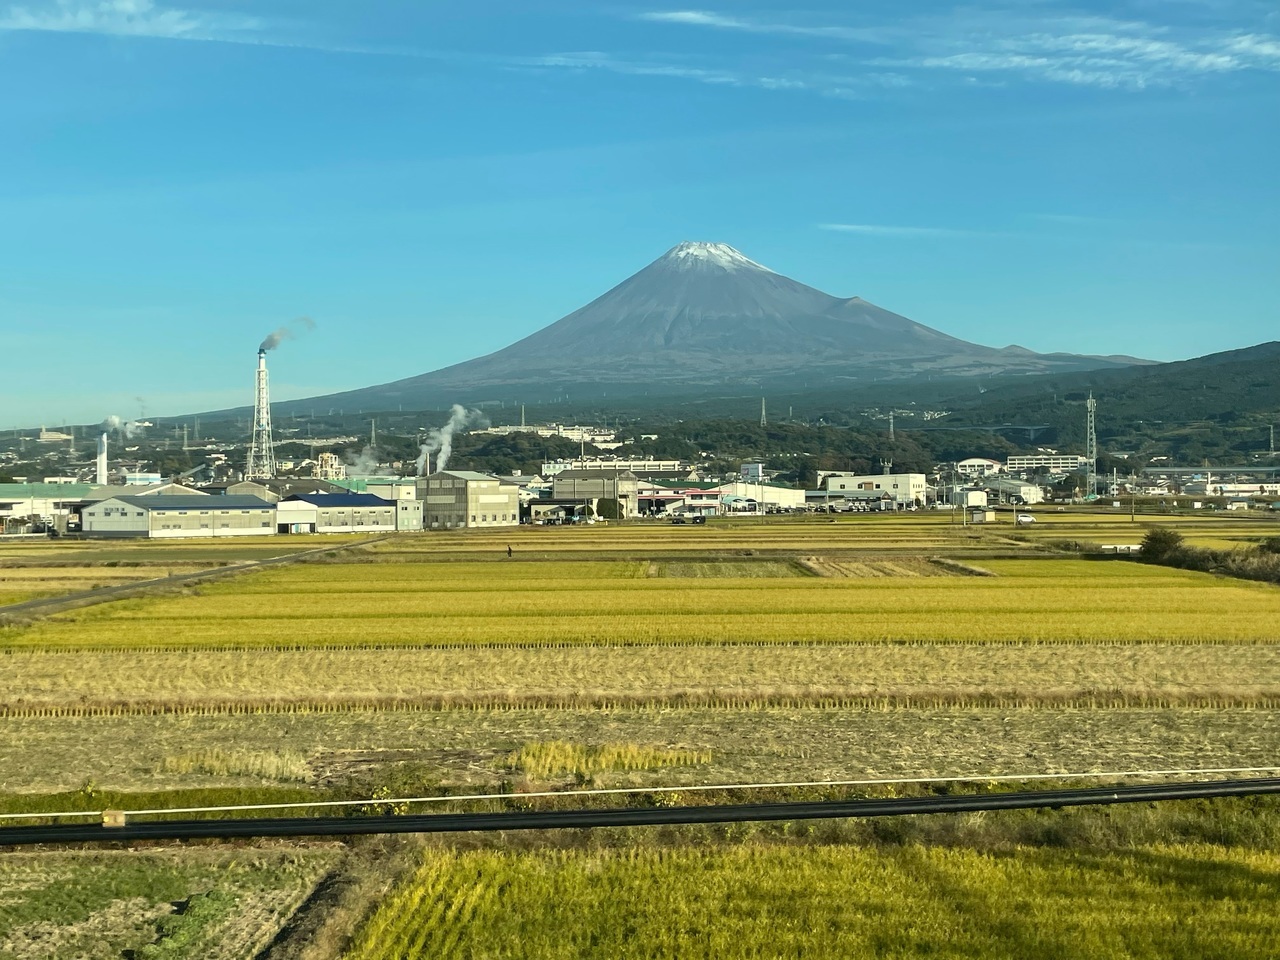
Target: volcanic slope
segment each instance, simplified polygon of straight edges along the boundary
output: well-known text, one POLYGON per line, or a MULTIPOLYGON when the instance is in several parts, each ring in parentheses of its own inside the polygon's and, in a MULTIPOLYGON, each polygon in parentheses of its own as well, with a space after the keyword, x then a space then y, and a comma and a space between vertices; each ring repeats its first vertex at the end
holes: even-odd
POLYGON ((420 405, 425 401, 498 397, 545 389, 599 384, 612 395, 646 389, 671 393, 692 388, 766 384, 816 387, 829 382, 935 374, 953 376, 1048 372, 1121 366, 1137 362, 1131 358, 1085 357, 1067 354, 1039 354, 1014 346, 998 349, 963 341, 855 297, 843 300, 781 275, 722 243, 683 242, 594 301, 545 328, 495 353, 416 377, 320 399, 348 406, 420 405))

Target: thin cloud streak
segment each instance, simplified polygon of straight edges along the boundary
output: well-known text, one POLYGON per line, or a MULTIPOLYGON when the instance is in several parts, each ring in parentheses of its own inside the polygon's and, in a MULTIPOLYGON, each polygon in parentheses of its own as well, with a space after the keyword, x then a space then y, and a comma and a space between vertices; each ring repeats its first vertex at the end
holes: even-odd
POLYGON ((870 73, 860 76, 839 76, 816 74, 793 76, 753 74, 694 65, 631 60, 618 58, 606 53, 592 51, 509 59, 509 65, 549 69, 600 70, 626 75, 679 78, 712 85, 755 88, 779 91, 805 91, 828 97, 842 99, 863 99, 872 91, 910 85, 910 80, 898 74, 883 72, 870 73))
POLYGON ((1007 237, 1012 235, 1005 233, 930 226, 907 226, 872 224, 830 223, 817 224, 818 229, 830 231, 880 237, 905 238, 963 238, 986 237, 1007 237))
POLYGON ((762 23, 705 11, 648 12, 639 14, 636 19, 650 22, 707 27, 761 34, 784 35, 822 38, 876 44, 887 44, 891 42, 891 32, 878 28, 861 28, 833 25, 809 26, 770 22, 762 23))

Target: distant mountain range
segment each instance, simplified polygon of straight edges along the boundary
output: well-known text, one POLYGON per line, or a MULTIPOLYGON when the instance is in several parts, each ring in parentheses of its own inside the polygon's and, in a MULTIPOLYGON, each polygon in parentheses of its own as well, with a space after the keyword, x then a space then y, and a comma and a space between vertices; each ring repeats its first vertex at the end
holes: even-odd
POLYGON ((586 395, 692 394, 745 388, 797 389, 928 376, 958 377, 1053 373, 1125 367, 1147 361, 1121 356, 1083 356, 1064 353, 1039 354, 1017 346, 994 348, 972 343, 924 326, 860 298, 838 298, 778 274, 723 243, 684 242, 581 309, 495 353, 407 379, 328 396, 275 404, 284 410, 324 406, 351 409, 428 409, 455 402, 472 403, 495 399, 539 401, 563 393, 586 395))

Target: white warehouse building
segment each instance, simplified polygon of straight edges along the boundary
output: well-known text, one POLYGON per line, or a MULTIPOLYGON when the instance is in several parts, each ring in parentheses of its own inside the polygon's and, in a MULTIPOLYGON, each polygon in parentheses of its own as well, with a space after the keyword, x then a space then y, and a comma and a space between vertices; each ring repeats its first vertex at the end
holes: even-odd
POLYGON ((1050 454, 1043 453, 1031 455, 1012 455, 1007 458, 1006 468, 1010 473, 1033 471, 1040 471, 1052 473, 1070 473, 1084 468, 1088 462, 1084 456, 1072 454, 1050 454))
POLYGON ((972 477, 983 477, 1004 471, 1004 465, 1000 462, 992 459, 979 457, 971 457, 960 461, 955 464, 956 472, 963 476, 972 477))
POLYGON ((276 533, 276 505, 256 497, 244 496, 171 495, 167 496, 121 496, 111 497, 85 507, 82 512, 82 533, 89 537, 181 538, 272 535, 276 533))
POLYGON ((888 473, 875 475, 830 474, 824 478, 824 489, 830 493, 850 492, 857 491, 865 495, 872 492, 887 493, 898 506, 925 505, 927 490, 926 476, 922 473, 888 473))

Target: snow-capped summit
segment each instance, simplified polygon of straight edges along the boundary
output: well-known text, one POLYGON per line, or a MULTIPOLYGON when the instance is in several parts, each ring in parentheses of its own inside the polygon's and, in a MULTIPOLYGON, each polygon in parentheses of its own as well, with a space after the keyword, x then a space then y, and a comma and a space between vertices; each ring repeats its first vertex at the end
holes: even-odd
POLYGON ((700 263, 710 264, 730 271, 746 268, 774 272, 761 264, 750 259, 728 244, 698 241, 684 241, 671 249, 661 259, 670 261, 680 266, 690 267, 700 263))

